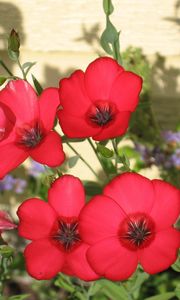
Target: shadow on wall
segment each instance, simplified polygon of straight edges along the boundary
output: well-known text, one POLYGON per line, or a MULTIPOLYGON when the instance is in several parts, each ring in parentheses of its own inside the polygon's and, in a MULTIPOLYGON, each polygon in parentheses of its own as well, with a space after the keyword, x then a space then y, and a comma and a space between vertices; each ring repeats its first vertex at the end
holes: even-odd
POLYGON ((157 119, 161 127, 166 130, 169 129, 175 129, 180 119, 180 111, 179 109, 180 103, 178 87, 178 81, 180 77, 180 69, 173 66, 167 66, 165 57, 161 56, 160 54, 156 54, 156 58, 154 63, 152 67, 151 78, 151 94, 154 112, 157 119))
MULTIPOLYGON (((86 43, 91 47, 92 51, 92 52, 97 54, 97 56, 102 56, 104 52, 100 52, 98 49, 100 34, 100 24, 96 22, 91 28, 87 28, 85 24, 82 24, 82 34, 80 37, 76 38, 75 39, 76 42, 84 41, 84 43, 86 43)), ((51 85, 54 86, 58 86, 59 84, 59 80, 65 77, 69 77, 71 73, 76 70, 73 68, 69 68, 66 70, 62 72, 58 66, 58 68, 47 65, 45 65, 44 70, 44 78, 47 79, 43 82, 43 86, 47 87, 51 85)))
POLYGON ((168 17, 164 18, 164 20, 172 22, 180 28, 180 0, 176 0, 175 4, 174 5, 174 15, 172 17, 168 17))

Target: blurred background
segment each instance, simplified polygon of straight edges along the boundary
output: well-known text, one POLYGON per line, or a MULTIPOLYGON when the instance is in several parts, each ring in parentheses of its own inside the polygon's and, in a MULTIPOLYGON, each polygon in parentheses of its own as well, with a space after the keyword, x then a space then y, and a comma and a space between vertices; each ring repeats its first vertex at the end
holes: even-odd
MULTIPOLYGON (((144 81, 143 91, 141 95, 141 102, 146 104, 139 107, 132 121, 128 134, 128 138, 119 144, 119 151, 126 154, 134 171, 140 172, 150 178, 162 178, 180 187, 180 0, 113 0, 115 10, 111 16, 111 20, 117 30, 121 30, 120 43, 125 68, 134 71, 143 77, 144 81)), ((81 0, 0 0, 0 58, 7 64, 14 74, 20 75, 19 69, 7 56, 7 38, 12 28, 19 32, 21 40, 21 54, 20 59, 22 63, 29 61, 37 62, 32 71, 43 87, 53 86, 57 87, 61 78, 68 76, 76 69, 86 69, 87 65, 94 59, 105 54, 99 43, 100 38, 105 26, 105 17, 102 6, 102 0, 81 0)), ((46 191, 41 180, 47 170, 29 160, 24 166, 11 173, 5 180, 0 182, 0 208, 9 210, 13 207, 11 214, 15 217, 16 208, 22 200, 33 194, 45 197, 46 191)), ((85 167, 81 161, 76 159, 73 152, 64 145, 65 152, 70 160, 63 166, 62 170, 87 180, 95 181, 95 177, 89 169, 85 167)), ((149 281, 149 286, 145 289, 144 294, 151 295, 150 288, 160 292, 168 289, 167 281, 173 278, 172 285, 168 282, 170 290, 177 281, 172 271, 161 276, 155 281, 149 281)), ((94 154, 87 143, 83 142, 75 145, 76 149, 88 158, 89 163, 100 173, 100 166, 94 154)), ((34 283, 34 296, 27 299, 50 299, 55 294, 48 294, 48 284, 43 289, 40 283, 34 283), (35 294, 38 288, 43 290, 42 295, 36 298, 35 294)), ((16 281, 12 282, 11 290, 15 289, 15 293, 26 291, 26 277, 23 285, 17 285, 16 281)), ((6 75, 0 64, 0 76, 6 75)), ((92 189, 89 184, 88 195, 92 195, 92 189)), ((59 295, 57 299, 66 299, 64 295, 59 295)), ((18 243, 11 235, 12 243, 18 243)), ((108 165, 109 171, 113 173, 110 165, 108 165)), ((8 286, 7 293, 11 293, 8 286)), ((28 79, 31 83, 31 75, 28 79)), ((22 247, 21 242, 18 247, 22 247)))

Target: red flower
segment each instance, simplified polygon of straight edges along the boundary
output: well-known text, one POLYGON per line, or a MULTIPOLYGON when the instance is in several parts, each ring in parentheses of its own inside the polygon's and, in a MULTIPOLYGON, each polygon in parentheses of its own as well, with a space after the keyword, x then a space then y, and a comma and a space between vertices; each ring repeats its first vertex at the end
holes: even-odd
POLYGON ((19 230, 19 235, 33 241, 26 247, 24 254, 26 261, 27 272, 33 277, 37 279, 49 279, 53 277, 59 272, 63 272, 69 275, 76 276, 84 280, 92 280, 98 278, 89 265, 86 258, 86 253, 89 246, 83 241, 79 233, 79 214, 85 203, 85 196, 83 186, 79 179, 70 175, 64 175, 53 183, 48 193, 48 203, 36 198, 27 200, 18 208, 18 215, 20 219, 19 230))
POLYGON ((116 61, 108 57, 101 58, 98 58, 89 65, 85 72, 78 70, 73 73, 70 77, 60 81, 60 96, 61 104, 63 109, 58 112, 59 121, 63 131, 68 137, 72 138, 93 137, 94 140, 102 140, 115 137, 122 135, 126 132, 131 114, 135 109, 138 103, 138 99, 142 86, 142 79, 133 73, 125 71, 116 61))
POLYGON ((62 149, 61 138, 56 132, 52 130, 54 125, 54 121, 56 114, 57 107, 59 106, 59 100, 58 89, 54 88, 49 88, 44 90, 39 99, 30 84, 23 80, 18 80, 14 81, 10 81, 4 89, 0 93, 0 174, 0 178, 4 177, 7 173, 19 165, 30 155, 35 160, 43 164, 53 167, 60 165, 64 160, 64 154, 62 149))
POLYGON ((142 266, 144 271, 150 274, 154 274, 162 271, 168 268, 177 259, 177 251, 180 245, 180 234, 173 226, 179 216, 180 210, 180 192, 176 188, 165 182, 160 180, 150 180, 137 174, 130 173, 126 173, 118 176, 109 183, 104 190, 104 194, 93 198, 82 211, 80 217, 80 233, 85 242, 91 245, 87 253, 87 257, 90 264, 97 273, 111 280, 123 280, 128 278, 136 269, 139 262, 142 266))

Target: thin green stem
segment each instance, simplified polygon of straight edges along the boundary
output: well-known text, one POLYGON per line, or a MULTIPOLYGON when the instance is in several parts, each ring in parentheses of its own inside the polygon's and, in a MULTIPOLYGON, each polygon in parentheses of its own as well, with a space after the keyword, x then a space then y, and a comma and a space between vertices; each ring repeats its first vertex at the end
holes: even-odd
POLYGON ((115 165, 117 171, 118 159, 118 155, 119 157, 118 150, 116 140, 117 139, 113 139, 111 140, 115 155, 115 165))
POLYGON ((80 161, 84 161, 83 162, 91 171, 96 177, 99 181, 99 176, 98 175, 93 169, 90 165, 81 155, 82 154, 79 154, 77 150, 68 142, 66 140, 66 143, 71 150, 82 160, 80 161))
POLYGON ((13 74, 2 60, 0 60, 0 64, 6 71, 10 76, 15 76, 13 74))
POLYGON ((101 165, 102 169, 103 169, 105 174, 106 174, 106 175, 109 180, 109 175, 106 171, 102 162, 96 149, 93 143, 89 137, 88 139, 87 139, 95 154, 97 158, 101 165))
POLYGON ((23 75, 23 79, 26 80, 26 73, 25 73, 23 68, 22 67, 21 62, 20 64, 19 58, 17 61, 18 65, 21 70, 23 75))

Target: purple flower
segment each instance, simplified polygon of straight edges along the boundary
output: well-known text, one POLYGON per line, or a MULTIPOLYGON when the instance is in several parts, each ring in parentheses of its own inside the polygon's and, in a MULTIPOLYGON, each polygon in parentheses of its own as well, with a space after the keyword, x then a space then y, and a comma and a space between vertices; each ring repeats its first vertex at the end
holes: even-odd
POLYGON ((172 154, 170 158, 172 163, 172 164, 175 168, 180 169, 180 147, 178 150, 177 148, 173 155, 172 154))
POLYGON ((28 175, 33 176, 31 177, 37 178, 43 173, 45 172, 45 167, 41 164, 34 161, 31 161, 31 165, 28 169, 27 171, 28 175))
POLYGON ((27 184, 25 180, 18 178, 14 178, 14 177, 10 175, 6 175, 4 179, 0 181, 0 191, 10 191, 14 190, 17 194, 23 193, 25 188, 27 184))
POLYGON ((25 188, 26 188, 27 184, 28 183, 24 180, 19 178, 15 178, 14 181, 14 189, 17 194, 19 194, 23 193, 25 188))
POLYGON ((172 144, 179 144, 180 142, 180 131, 176 132, 168 131, 166 131, 162 133, 162 135, 166 142, 172 144))
POLYGON ((10 175, 6 175, 4 179, 2 180, 0 180, 0 191, 9 191, 13 189, 14 185, 14 178, 10 175))

